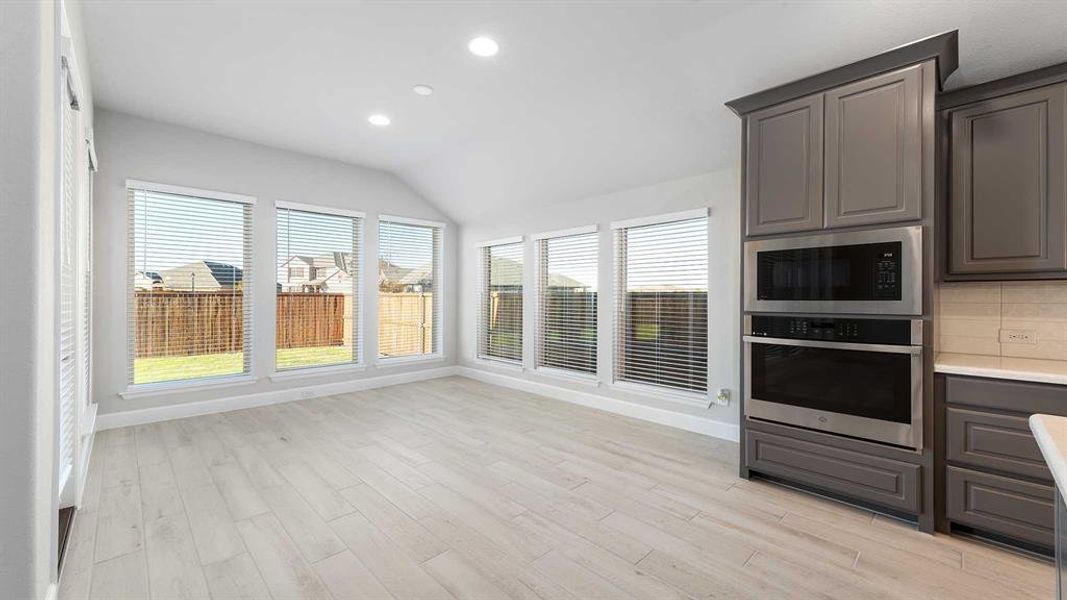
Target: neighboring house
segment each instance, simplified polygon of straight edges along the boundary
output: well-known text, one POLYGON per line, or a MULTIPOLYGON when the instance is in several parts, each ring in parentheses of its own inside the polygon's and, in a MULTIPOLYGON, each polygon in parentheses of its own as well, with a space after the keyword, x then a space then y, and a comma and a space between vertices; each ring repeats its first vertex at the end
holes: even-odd
POLYGON ((165 289, 177 291, 209 291, 230 290, 239 286, 243 278, 243 273, 241 269, 229 264, 207 261, 197 261, 159 272, 165 289))
MULTIPOLYGON (((523 266, 510 258, 494 257, 490 266, 491 270, 491 279, 494 289, 499 291, 520 289, 523 284, 523 266)), ((593 286, 559 273, 548 273, 548 286, 552 288, 565 288, 577 291, 586 291, 593 286)))
POLYGON ((136 271, 134 279, 134 286, 136 290, 158 290, 163 289, 163 280, 159 273, 154 271, 136 271))
POLYGON ((291 292, 322 292, 333 291, 338 292, 350 290, 352 285, 351 275, 355 267, 351 253, 335 252, 321 256, 311 256, 299 255, 290 257, 279 266, 278 277, 280 291, 291 292))

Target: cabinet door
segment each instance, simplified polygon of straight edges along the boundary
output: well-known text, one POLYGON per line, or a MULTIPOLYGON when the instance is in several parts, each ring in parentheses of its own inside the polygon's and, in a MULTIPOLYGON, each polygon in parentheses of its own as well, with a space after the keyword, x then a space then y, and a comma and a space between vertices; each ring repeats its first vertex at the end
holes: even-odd
POLYGON ((827 227, 839 227, 920 219, 923 167, 921 112, 923 64, 905 68, 828 91, 825 100, 825 206, 827 227))
POLYGON ((823 141, 823 95, 816 95, 755 112, 746 117, 747 138, 746 179, 747 235, 758 235, 818 229, 822 227, 823 141))
POLYGON ((956 274, 1061 271, 1067 269, 1067 245, 1064 240, 1067 227, 1067 198, 1065 150, 1065 104, 1067 100, 1067 86, 1057 85, 1028 91, 974 104, 951 113, 950 235, 950 272, 956 274))

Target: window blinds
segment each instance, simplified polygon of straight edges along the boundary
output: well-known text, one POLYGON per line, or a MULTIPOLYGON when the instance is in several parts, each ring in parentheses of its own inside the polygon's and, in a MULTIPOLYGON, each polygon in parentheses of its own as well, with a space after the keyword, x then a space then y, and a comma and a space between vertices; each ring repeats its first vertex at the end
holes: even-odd
POLYGON ((322 366, 360 363, 362 359, 361 303, 360 299, 363 217, 355 214, 339 214, 279 203, 276 212, 276 370, 283 370, 322 366))
POLYGON ((59 487, 62 491, 73 469, 76 435, 75 429, 77 408, 76 401, 80 386, 77 321, 76 316, 79 303, 76 289, 79 271, 76 260, 78 238, 76 190, 75 182, 77 121, 73 95, 68 97, 62 108, 62 153, 61 176, 62 194, 60 210, 59 330, 59 487))
POLYGON ((676 221, 617 228, 616 234, 616 328, 615 379, 695 392, 707 392, 707 304, 708 258, 707 217, 676 221))
POLYGON ((128 181, 129 241, 128 380, 132 385, 227 376, 250 373, 251 360, 253 280, 252 257, 252 199, 128 181))
POLYGON ((441 343, 441 249, 442 227, 382 216, 379 222, 379 279, 378 302, 379 324, 379 356, 384 358, 421 356, 440 353, 441 343))
POLYGON ((479 324, 478 355, 482 358, 516 362, 521 362, 523 353, 522 345, 523 309, 523 243, 519 241, 482 247, 481 257, 481 294, 479 324))
POLYGON ((597 369, 597 272, 598 234, 593 232, 537 240, 537 293, 538 305, 537 366, 595 374, 597 369))

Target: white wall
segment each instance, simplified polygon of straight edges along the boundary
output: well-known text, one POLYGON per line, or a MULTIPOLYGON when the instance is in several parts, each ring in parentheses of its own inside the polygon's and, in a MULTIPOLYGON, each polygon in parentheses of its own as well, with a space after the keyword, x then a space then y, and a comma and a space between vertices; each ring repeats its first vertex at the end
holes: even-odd
MULTIPOLYGON (((682 421, 704 420, 695 428, 715 435, 735 435, 738 418, 737 392, 739 387, 739 298, 740 292, 739 175, 735 168, 600 196, 491 217, 463 227, 460 258, 461 269, 459 359, 462 366, 516 378, 526 382, 539 382, 587 393, 607 399, 620 400, 684 416, 682 421), (611 356, 613 306, 611 295, 614 274, 611 221, 675 212, 700 207, 710 207, 709 236, 709 390, 730 389, 732 397, 731 406, 709 408, 615 389, 606 380, 598 387, 545 376, 528 369, 522 372, 476 359, 475 337, 478 301, 478 243, 499 238, 597 224, 600 230, 599 307, 600 373, 608 372, 611 356)), ((531 368, 536 315, 531 302, 526 301, 524 316, 525 365, 531 368)), ((533 244, 527 239, 525 261, 525 286, 531 291, 535 282, 533 244)))
POLYGON ((456 228, 449 222, 444 233, 444 362, 377 369, 369 359, 366 371, 271 382, 274 351, 275 240, 273 203, 280 200, 356 210, 366 212, 364 305, 364 352, 367 357, 377 356, 376 257, 377 239, 376 216, 383 214, 447 221, 449 220, 393 175, 376 170, 277 149, 100 109, 96 113, 96 146, 100 162, 94 188, 94 266, 96 275, 94 293, 94 394, 101 415, 176 404, 254 394, 449 365, 454 359, 454 311, 456 228), (125 180, 133 179, 256 196, 253 220, 255 289, 253 368, 256 383, 245 386, 181 391, 127 399, 118 396, 127 386, 126 248, 127 206, 125 180))
POLYGON ((19 285, 0 285, 0 473, 4 474, 0 486, 0 598, 43 598, 54 578, 57 491, 54 454, 55 438, 55 361, 54 329, 56 313, 54 301, 56 128, 55 124, 57 24, 56 4, 49 2, 0 2, 0 241, 0 254, 12 264, 25 265, 19 285))

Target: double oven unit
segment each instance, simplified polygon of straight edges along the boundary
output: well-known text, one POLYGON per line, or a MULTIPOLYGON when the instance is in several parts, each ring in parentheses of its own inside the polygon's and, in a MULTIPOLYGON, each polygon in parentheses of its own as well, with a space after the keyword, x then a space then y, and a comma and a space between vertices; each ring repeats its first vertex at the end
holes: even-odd
POLYGON ((913 226, 746 242, 744 248, 744 300, 745 404, 748 417, 819 430, 914 449, 921 449, 923 412, 922 227, 913 226))

